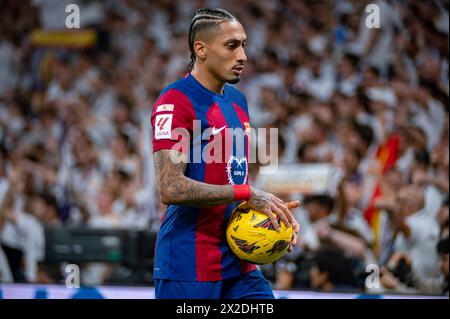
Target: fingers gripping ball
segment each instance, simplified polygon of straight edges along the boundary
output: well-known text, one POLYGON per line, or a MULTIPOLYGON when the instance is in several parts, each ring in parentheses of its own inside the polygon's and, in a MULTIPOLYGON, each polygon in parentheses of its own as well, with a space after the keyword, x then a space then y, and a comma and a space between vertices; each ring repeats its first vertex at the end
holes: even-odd
POLYGON ((231 249, 238 258, 256 264, 266 264, 275 262, 282 257, 289 247, 292 237, 292 227, 287 228, 278 216, 277 218, 280 228, 279 233, 275 230, 267 215, 253 209, 247 210, 240 210, 239 206, 232 215, 227 226, 226 235, 227 241, 231 249))

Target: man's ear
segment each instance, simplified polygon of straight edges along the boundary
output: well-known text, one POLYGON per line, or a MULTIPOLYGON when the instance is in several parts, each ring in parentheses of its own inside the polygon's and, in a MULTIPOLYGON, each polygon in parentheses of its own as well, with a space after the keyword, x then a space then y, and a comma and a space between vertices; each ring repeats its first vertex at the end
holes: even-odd
POLYGON ((202 59, 200 60, 205 60, 207 56, 207 51, 205 42, 201 41, 195 41, 194 44, 194 50, 196 54, 197 58, 202 59))

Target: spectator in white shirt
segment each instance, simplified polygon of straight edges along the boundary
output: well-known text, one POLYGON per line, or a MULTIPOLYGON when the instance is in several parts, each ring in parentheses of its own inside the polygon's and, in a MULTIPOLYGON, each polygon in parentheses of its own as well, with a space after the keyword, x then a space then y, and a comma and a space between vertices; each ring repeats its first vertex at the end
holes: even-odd
POLYGON ((394 247, 396 252, 405 252, 411 257, 413 269, 423 278, 437 277, 439 273, 438 264, 438 256, 435 248, 439 238, 439 225, 425 210, 425 203, 423 191, 419 187, 412 185, 408 185, 400 190, 397 197, 397 212, 390 211, 390 216, 395 228, 398 232, 394 247))

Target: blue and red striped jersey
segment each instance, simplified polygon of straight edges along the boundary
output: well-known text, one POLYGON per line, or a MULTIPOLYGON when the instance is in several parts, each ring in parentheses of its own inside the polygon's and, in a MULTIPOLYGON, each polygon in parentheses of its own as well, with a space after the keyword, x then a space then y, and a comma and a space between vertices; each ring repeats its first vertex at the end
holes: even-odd
MULTIPOLYGON (((250 123, 246 98, 239 90, 228 84, 224 86, 223 94, 217 94, 205 88, 189 73, 187 76, 171 84, 162 91, 154 106, 151 119, 153 131, 153 152, 165 149, 171 149, 183 146, 180 150, 188 155, 189 160, 185 172, 186 177, 206 183, 218 185, 235 184, 248 184, 249 138, 250 123), (242 132, 242 137, 229 138, 231 133, 229 129, 241 129, 236 131, 242 132), (190 135, 175 134, 175 129, 184 129, 190 135), (202 134, 195 135, 195 131, 202 134), (223 153, 217 155, 218 150, 223 153)), ((154 278, 188 281, 216 281, 231 278, 256 269, 255 265, 240 260, 232 252, 227 243, 225 235, 226 226, 233 211, 241 202, 235 202, 231 204, 204 208, 198 208, 179 205, 169 205, 163 217, 162 223, 157 237, 155 253, 154 278)))

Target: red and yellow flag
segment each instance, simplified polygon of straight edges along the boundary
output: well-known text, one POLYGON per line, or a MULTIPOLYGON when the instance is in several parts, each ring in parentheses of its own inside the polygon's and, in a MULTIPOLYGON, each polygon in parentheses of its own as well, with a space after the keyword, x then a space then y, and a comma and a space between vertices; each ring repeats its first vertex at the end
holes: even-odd
MULTIPOLYGON (((382 177, 388 169, 394 166, 398 158, 399 145, 400 139, 398 134, 393 134, 386 140, 384 144, 380 145, 377 151, 376 155, 376 159, 380 165, 380 171, 382 177)), ((374 236, 374 252, 377 256, 379 252, 380 237, 379 239, 380 231, 380 210, 376 209, 374 205, 377 199, 383 196, 382 190, 379 181, 374 188, 373 194, 370 200, 367 208, 364 214, 365 218, 372 228, 374 236)))

